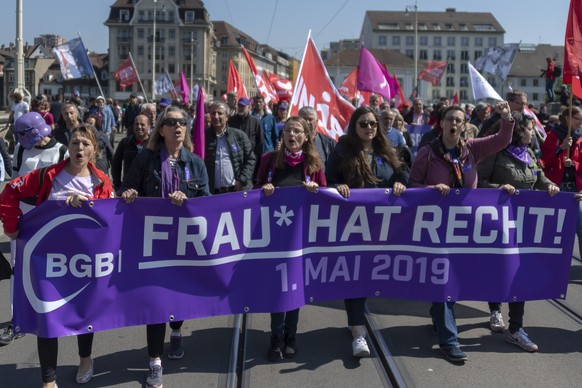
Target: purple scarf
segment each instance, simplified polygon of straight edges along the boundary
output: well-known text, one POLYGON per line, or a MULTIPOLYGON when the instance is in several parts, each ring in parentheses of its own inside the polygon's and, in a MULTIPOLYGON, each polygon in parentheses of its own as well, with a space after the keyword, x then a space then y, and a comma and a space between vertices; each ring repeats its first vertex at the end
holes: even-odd
POLYGON ((294 167, 299 164, 303 162, 305 157, 302 150, 299 151, 295 153, 291 152, 285 148, 284 150, 285 152, 285 162, 291 166, 294 167))
POLYGON ((506 149, 510 155, 519 161, 528 165, 531 163, 531 159, 529 154, 528 151, 528 147, 526 146, 516 146, 510 145, 506 147, 506 149))
POLYGON ((172 165, 170 159, 166 150, 163 145, 160 150, 161 164, 162 188, 162 198, 166 198, 170 194, 179 189, 179 178, 178 173, 176 169, 172 169, 172 165))

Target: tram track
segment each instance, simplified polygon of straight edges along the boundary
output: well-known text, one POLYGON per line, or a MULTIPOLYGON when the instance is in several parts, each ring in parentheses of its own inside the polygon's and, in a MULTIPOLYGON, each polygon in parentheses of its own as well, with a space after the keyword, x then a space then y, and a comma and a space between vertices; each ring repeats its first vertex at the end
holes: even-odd
MULTIPOLYGON (((574 307, 563 299, 551 299, 547 301, 557 309, 577 322, 582 325, 582 311, 574 307)), ((576 261, 582 264, 582 258, 575 256, 571 257, 576 261)))

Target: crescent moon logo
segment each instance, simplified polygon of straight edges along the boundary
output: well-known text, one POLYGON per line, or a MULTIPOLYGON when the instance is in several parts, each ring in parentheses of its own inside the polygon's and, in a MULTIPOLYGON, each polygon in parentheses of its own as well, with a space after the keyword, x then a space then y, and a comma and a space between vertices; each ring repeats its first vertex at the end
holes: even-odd
POLYGON ((94 218, 84 215, 75 214, 71 215, 66 215, 56 218, 45 225, 32 236, 24 247, 22 261, 23 261, 22 274, 23 286, 27 299, 34 310, 38 313, 49 313, 59 308, 74 298, 86 288, 90 284, 88 283, 75 292, 64 298, 53 301, 44 301, 37 297, 33 288, 30 269, 31 261, 31 256, 33 251, 41 240, 45 237, 48 232, 64 223, 75 220, 81 220, 83 219, 92 221, 101 226, 94 218))

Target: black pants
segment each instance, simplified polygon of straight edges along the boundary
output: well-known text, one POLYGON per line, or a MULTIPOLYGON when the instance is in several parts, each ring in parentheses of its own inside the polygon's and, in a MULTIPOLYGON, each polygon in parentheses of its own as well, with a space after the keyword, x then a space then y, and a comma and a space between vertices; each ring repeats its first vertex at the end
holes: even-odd
MULTIPOLYGON (((37 346, 43 383, 55 382, 57 374, 56 372, 57 368, 58 348, 58 338, 43 338, 37 337, 37 346)), ((77 338, 79 356, 83 358, 91 356, 94 333, 88 333, 88 334, 78 335, 77 338)))
MULTIPOLYGON (((523 323, 524 311, 525 302, 508 302, 509 312, 509 329, 511 333, 514 333, 523 327, 523 323)), ((489 302, 490 311, 496 310, 500 311, 501 307, 501 303, 497 302, 489 302)))
POLYGON ((348 319, 348 326, 361 326, 365 324, 365 306, 366 298, 356 298, 354 299, 345 299, 344 302, 347 315, 348 319))
MULTIPOLYGON (((146 326, 147 339, 148 355, 152 358, 161 357, 163 354, 164 343, 166 330, 166 326, 165 322, 160 324, 151 324, 146 326)), ((182 327, 183 321, 170 322, 170 328, 173 330, 178 330, 182 327)))

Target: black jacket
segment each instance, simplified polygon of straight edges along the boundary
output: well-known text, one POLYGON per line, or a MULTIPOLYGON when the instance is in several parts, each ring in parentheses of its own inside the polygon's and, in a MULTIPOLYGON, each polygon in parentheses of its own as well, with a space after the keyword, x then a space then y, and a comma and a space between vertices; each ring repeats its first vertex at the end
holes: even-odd
POLYGON ((123 179, 127 174, 135 158, 142 148, 137 146, 136 144, 134 135, 129 135, 122 139, 117 146, 111 164, 111 174, 113 186, 116 191, 120 188, 123 179))

